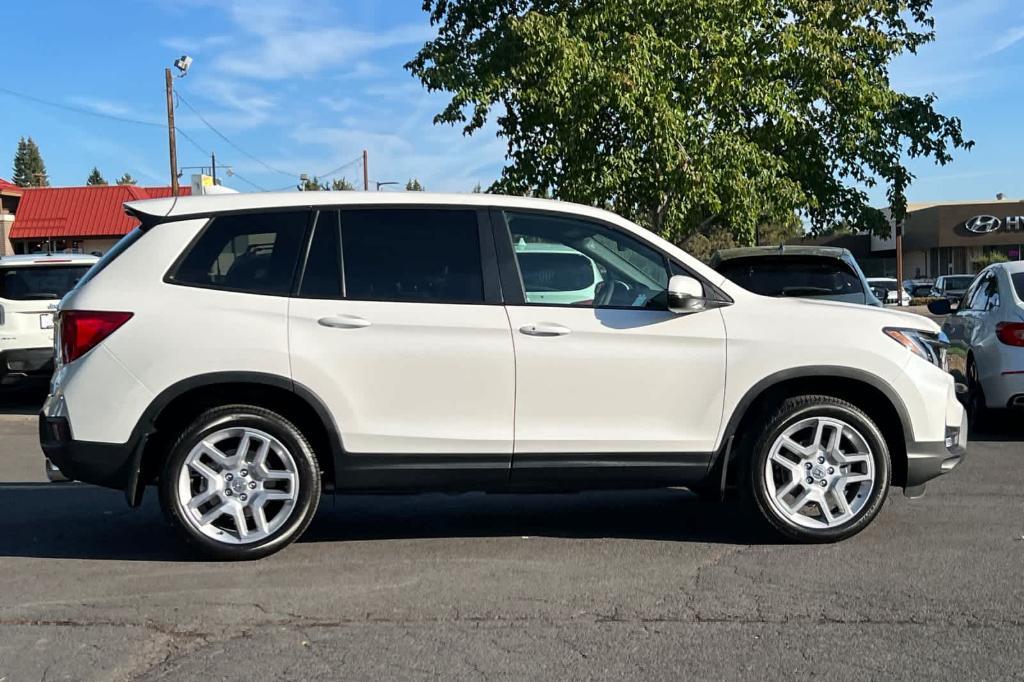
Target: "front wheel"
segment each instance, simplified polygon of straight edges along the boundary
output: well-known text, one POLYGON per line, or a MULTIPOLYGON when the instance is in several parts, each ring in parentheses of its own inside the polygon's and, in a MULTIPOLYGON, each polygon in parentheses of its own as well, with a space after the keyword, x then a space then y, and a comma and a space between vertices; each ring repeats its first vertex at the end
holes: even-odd
POLYGON ((279 414, 256 406, 232 405, 209 410, 198 417, 172 447, 160 478, 160 498, 165 514, 188 542, 212 558, 233 560, 259 558, 277 551, 297 539, 310 523, 318 506, 321 489, 320 474, 316 458, 306 438, 293 424, 279 414))
POLYGON ((802 542, 830 542, 850 537, 865 528, 879 512, 886 498, 891 479, 891 466, 888 449, 882 434, 868 416, 850 403, 827 396, 804 396, 786 400, 769 420, 750 457, 745 477, 749 495, 758 511, 772 527, 790 539, 802 542))

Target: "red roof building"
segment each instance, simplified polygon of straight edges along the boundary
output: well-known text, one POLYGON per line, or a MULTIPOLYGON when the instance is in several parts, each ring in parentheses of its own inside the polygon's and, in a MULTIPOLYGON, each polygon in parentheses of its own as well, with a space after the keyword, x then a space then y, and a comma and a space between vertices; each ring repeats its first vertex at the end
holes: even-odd
MULTIPOLYGON (((130 201, 167 197, 171 195, 171 187, 143 187, 128 185, 108 185, 102 186, 20 188, 21 195, 13 225, 8 235, 16 253, 29 253, 42 250, 104 252, 137 225, 138 221, 124 213, 123 204, 130 201)), ((181 188, 182 195, 190 194, 190 188, 181 188)))

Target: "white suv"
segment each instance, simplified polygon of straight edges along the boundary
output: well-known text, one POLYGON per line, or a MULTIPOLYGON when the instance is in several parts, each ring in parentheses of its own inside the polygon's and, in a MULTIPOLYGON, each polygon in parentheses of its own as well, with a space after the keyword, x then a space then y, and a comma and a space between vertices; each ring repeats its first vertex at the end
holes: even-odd
POLYGON ((609 212, 573 204, 489 195, 374 194, 325 192, 181 198, 127 204, 143 225, 120 242, 62 302, 59 317, 59 363, 39 426, 44 452, 71 478, 124 490, 130 504, 138 504, 147 484, 157 483, 164 510, 186 539, 216 558, 252 558, 269 554, 298 538, 312 518, 324 488, 338 492, 541 491, 686 486, 713 497, 735 488, 777 530, 794 540, 816 542, 843 539, 863 529, 879 511, 892 484, 917 494, 924 482, 954 468, 964 457, 967 431, 936 324, 920 316, 854 305, 761 297, 738 287, 671 244, 609 212), (579 301, 529 302, 523 288, 515 244, 559 244, 594 261, 602 280, 579 301))
POLYGON ((45 386, 53 371, 54 349, 54 316, 60 300, 85 274, 98 259, 94 256, 75 254, 0 256, 0 391, 31 386, 45 386))

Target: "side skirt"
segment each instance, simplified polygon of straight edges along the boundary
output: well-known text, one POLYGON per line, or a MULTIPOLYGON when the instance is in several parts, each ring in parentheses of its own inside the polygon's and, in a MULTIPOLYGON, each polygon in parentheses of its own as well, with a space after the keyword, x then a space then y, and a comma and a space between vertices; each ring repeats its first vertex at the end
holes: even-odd
POLYGON ((347 493, 472 492, 574 492, 586 490, 631 489, 683 486, 705 480, 714 453, 609 453, 587 454, 516 454, 514 466, 508 455, 372 455, 345 453, 337 459, 337 491, 347 493))

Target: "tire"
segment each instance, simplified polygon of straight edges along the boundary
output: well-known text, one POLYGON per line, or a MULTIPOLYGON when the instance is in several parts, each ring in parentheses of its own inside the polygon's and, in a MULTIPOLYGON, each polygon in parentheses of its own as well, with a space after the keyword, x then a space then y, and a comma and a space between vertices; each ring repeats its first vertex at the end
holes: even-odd
POLYGON ((972 354, 968 359, 966 371, 968 388, 967 397, 968 428, 971 434, 986 429, 989 425, 990 411, 987 404, 982 385, 981 385, 975 360, 972 354))
POLYGON ((167 518, 186 542, 207 557, 220 560, 248 560, 261 558, 280 550, 301 536, 315 515, 321 492, 321 476, 317 460, 305 436, 289 421, 275 412, 251 405, 229 405, 208 410, 195 419, 174 443, 164 464, 159 483, 161 505, 167 518))
POLYGON ((891 465, 888 447, 879 429, 865 413, 850 403, 828 396, 811 395, 787 399, 768 419, 748 458, 743 478, 746 495, 759 515, 776 531, 791 540, 806 543, 834 542, 853 536, 870 524, 885 502, 891 481, 891 465), (834 434, 842 432, 838 444, 833 448, 834 434))

